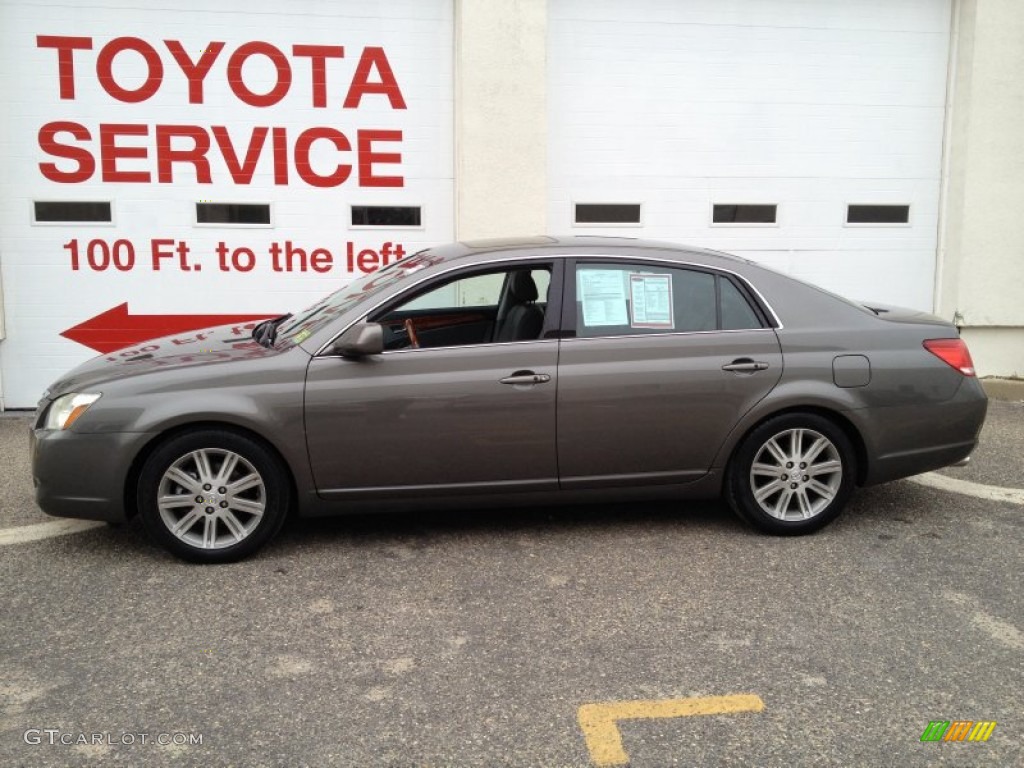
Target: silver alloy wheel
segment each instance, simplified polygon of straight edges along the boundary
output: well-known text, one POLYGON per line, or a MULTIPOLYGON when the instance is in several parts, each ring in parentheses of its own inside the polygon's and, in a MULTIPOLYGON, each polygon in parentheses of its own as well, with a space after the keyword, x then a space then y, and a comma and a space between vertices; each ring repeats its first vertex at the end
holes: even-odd
POLYGON ((162 475, 157 492, 157 503, 161 520, 171 534, 189 546, 205 549, 220 549, 237 544, 249 536, 258 526, 266 509, 267 495, 263 478, 251 463, 239 454, 229 450, 208 448, 192 451, 176 460, 162 475))
POLYGON ((749 478, 753 497, 762 510, 778 520, 807 520, 821 513, 832 503, 839 491, 843 476, 842 460, 837 448, 827 437, 812 429, 789 429, 775 435, 765 442, 755 455, 749 478))

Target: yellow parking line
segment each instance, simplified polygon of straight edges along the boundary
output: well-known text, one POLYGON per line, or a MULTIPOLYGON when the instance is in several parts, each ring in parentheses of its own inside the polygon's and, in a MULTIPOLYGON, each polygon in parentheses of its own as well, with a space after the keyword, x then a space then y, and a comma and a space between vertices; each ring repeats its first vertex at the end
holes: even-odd
POLYGON ((750 694, 735 694, 731 695, 659 700, 642 700, 585 704, 579 707, 578 720, 582 730, 593 762, 598 766, 626 765, 630 760, 624 749, 617 723, 621 720, 648 719, 763 711, 765 705, 758 695, 750 694))

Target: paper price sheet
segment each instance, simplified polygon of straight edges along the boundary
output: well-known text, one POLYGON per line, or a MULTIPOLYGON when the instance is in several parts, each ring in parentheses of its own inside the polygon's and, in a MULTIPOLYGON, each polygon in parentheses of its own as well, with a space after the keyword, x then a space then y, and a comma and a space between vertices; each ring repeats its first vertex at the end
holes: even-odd
POLYGON ((620 269, 586 269, 579 271, 577 286, 580 301, 582 305, 583 323, 586 327, 628 326, 634 328, 653 328, 672 329, 674 325, 673 291, 671 274, 628 273, 620 269))

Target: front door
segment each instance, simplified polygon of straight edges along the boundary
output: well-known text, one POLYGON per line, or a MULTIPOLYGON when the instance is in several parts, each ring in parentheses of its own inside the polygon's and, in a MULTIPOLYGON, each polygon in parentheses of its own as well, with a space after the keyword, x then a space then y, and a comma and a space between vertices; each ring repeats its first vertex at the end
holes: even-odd
POLYGON ((443 281, 380 310, 368 319, 385 325, 386 350, 383 354, 355 360, 326 355, 312 360, 307 373, 305 415, 308 449, 319 494, 329 498, 371 498, 557 489, 555 430, 558 339, 545 337, 550 312, 557 313, 546 301, 551 265, 532 265, 470 274, 443 281), (526 270, 530 277, 512 274, 526 270))

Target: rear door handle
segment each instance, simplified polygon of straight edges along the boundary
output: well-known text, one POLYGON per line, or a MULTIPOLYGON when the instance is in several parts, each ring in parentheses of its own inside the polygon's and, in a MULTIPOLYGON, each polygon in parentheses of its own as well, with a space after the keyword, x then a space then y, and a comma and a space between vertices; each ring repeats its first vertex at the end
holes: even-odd
POLYGON ((756 361, 749 358, 739 358, 728 364, 722 366, 722 371, 742 372, 751 373, 767 369, 769 366, 768 362, 756 361))
POLYGON ((521 370, 499 380, 500 383, 508 385, 530 385, 546 383, 550 381, 551 377, 547 374, 538 374, 528 370, 521 370))

